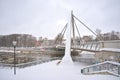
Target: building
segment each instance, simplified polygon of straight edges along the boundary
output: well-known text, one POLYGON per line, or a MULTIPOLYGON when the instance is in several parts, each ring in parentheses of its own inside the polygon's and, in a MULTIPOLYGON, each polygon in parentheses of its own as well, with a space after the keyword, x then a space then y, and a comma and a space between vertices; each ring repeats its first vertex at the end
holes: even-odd
POLYGON ((87 42, 89 42, 93 40, 92 37, 93 36, 83 36, 82 41, 87 42))
POLYGON ((53 46, 54 44, 54 40, 52 40, 44 39, 41 44, 41 46, 53 46))
POLYGON ((118 32, 116 32, 112 31, 111 33, 107 33, 103 34, 102 35, 103 40, 119 40, 120 38, 120 33, 118 32))

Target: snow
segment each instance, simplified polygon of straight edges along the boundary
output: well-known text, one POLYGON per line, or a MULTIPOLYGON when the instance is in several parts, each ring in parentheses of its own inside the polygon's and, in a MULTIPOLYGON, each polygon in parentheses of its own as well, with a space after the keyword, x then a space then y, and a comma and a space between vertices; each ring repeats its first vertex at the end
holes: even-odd
POLYGON ((98 63, 93 65, 87 66, 85 67, 87 68, 100 65, 107 63, 110 63, 111 64, 120 66, 120 63, 111 61, 106 61, 104 62, 98 63))
POLYGON ((105 62, 109 63, 120 66, 120 63, 111 61, 107 61, 105 62))
MULTIPOLYGON (((0 52, 10 53, 8 52, 13 53, 15 52, 12 50, 0 50, 0 52)), ((16 53, 20 53, 20 51, 15 51, 16 53)))
MULTIPOLYGON (((25 68, 20 69, 18 68, 17 67, 17 72, 15 76, 13 72, 13 67, 12 69, 10 68, 2 68, 1 66, 0 71, 0 80, 120 80, 120 77, 118 77, 111 75, 99 75, 101 74, 93 75, 85 75, 81 74, 81 69, 87 66, 86 64, 80 63, 73 63, 70 53, 71 41, 71 24, 67 29, 67 34, 66 38, 67 37, 66 41, 65 54, 60 65, 57 65, 58 62, 60 62, 60 60, 57 60, 41 64, 25 68)), ((86 54, 90 54, 92 53, 88 53, 86 54)))
POLYGON ((87 59, 93 58, 94 59, 95 57, 95 53, 86 51, 83 51, 80 53, 81 57, 82 58, 89 58, 87 59))
POLYGON ((80 69, 86 66, 86 64, 80 63, 76 63, 76 62, 71 65, 63 64, 65 65, 57 65, 55 64, 59 61, 58 60, 54 60, 56 61, 53 61, 37 65, 25 68, 19 69, 17 67, 17 71, 16 75, 14 75, 13 70, 14 69, 6 68, 0 68, 0 80, 120 80, 120 77, 118 77, 110 75, 82 75, 80 70, 82 70, 80 69))
POLYGON ((94 55, 96 53, 93 52, 83 51, 79 54, 87 54, 94 55))
POLYGON ((116 52, 120 52, 120 49, 112 48, 101 48, 100 51, 109 51, 116 52))

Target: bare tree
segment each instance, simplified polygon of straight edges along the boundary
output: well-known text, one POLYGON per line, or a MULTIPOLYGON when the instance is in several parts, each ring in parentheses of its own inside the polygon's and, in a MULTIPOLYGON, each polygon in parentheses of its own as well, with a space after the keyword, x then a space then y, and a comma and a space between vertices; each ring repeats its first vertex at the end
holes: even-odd
POLYGON ((103 32, 99 29, 95 29, 97 30, 95 31, 97 35, 96 38, 96 40, 102 40, 102 36, 101 32, 103 32))
POLYGON ((60 32, 55 38, 55 44, 59 44, 62 43, 63 37, 63 36, 60 32))

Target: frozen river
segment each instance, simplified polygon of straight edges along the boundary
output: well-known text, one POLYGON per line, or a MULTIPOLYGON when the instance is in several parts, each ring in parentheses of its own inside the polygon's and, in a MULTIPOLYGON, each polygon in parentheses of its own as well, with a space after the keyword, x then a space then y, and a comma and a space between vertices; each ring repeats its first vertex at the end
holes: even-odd
POLYGON ((55 64, 59 61, 57 60, 53 61, 40 64, 33 66, 28 67, 19 69, 20 68, 17 68, 17 72, 15 76, 14 73, 13 69, 9 68, 2 68, 1 66, 0 71, 0 80, 120 80, 120 77, 118 77, 110 75, 82 75, 80 70, 82 70, 80 69, 84 67, 87 65, 80 63, 75 62, 72 64, 63 64, 57 65, 55 64))

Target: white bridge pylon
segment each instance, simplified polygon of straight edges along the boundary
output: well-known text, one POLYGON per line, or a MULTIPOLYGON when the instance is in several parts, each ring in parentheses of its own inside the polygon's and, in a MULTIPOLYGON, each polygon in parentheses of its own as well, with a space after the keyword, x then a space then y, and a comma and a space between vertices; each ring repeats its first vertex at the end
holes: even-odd
POLYGON ((71 55, 71 29, 73 26, 72 20, 73 16, 73 12, 71 10, 71 17, 69 22, 71 22, 67 25, 66 38, 66 42, 65 49, 65 53, 62 59, 61 64, 72 64, 73 63, 71 55))

